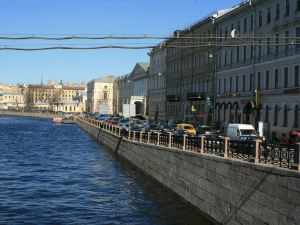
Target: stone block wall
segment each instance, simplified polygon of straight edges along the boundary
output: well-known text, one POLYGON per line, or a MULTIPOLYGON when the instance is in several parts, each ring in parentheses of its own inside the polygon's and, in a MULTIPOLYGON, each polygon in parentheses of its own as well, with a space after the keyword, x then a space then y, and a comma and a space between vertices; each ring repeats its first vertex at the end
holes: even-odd
POLYGON ((119 137, 113 134, 103 130, 99 132, 99 128, 88 124, 77 119, 77 124, 105 145, 116 151, 123 157, 166 187, 197 208, 202 212, 214 220, 216 223, 233 225, 238 224, 268 224, 273 225, 286 224, 293 225, 300 224, 300 173, 296 171, 231 159, 225 159, 217 156, 173 149, 172 148, 160 147, 154 145, 134 142, 123 139, 120 141, 119 137))

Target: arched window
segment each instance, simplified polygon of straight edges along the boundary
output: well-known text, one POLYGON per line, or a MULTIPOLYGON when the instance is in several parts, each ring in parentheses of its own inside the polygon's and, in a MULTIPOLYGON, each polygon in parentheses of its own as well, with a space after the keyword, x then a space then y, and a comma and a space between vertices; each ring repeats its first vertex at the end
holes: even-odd
POLYGON ((283 115, 283 126, 286 127, 288 126, 288 110, 287 105, 284 106, 283 115))
POLYGON ((294 111, 294 126, 295 128, 299 128, 299 107, 300 106, 296 105, 294 111))
POLYGON ((274 110, 274 121, 273 125, 276 126, 277 126, 278 122, 278 107, 279 106, 275 105, 274 110))

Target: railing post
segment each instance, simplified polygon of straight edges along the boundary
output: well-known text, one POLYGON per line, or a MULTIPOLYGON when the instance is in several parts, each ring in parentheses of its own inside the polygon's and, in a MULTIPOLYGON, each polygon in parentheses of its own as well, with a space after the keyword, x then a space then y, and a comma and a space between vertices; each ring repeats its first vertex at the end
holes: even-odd
POLYGON ((139 142, 142 143, 143 132, 141 130, 140 132, 140 137, 139 142))
POLYGON ((257 139, 256 138, 255 145, 255 151, 256 149, 255 154, 255 163, 259 163, 260 159, 260 146, 261 140, 257 139))
POLYGON ((171 148, 172 144, 172 134, 173 133, 169 132, 168 143, 168 147, 171 148))
POLYGON ((159 147, 160 143, 160 134, 161 133, 157 132, 157 144, 159 147))
POLYGON ((130 133, 131 133, 130 129, 128 129, 128 140, 130 140, 130 133))
POLYGON ((149 145, 150 141, 150 132, 148 132, 147 137, 147 142, 149 145))
POLYGON ((226 158, 227 160, 228 156, 228 148, 229 138, 227 137, 225 137, 224 144, 225 145, 224 148, 224 158, 226 158))
POLYGON ((187 135, 185 133, 183 136, 183 149, 185 152, 186 148, 186 139, 187 135))
POLYGON ((203 154, 205 151, 205 142, 204 144, 205 140, 205 137, 203 136, 201 136, 201 148, 200 152, 203 154))
POLYGON ((135 133, 137 132, 133 131, 133 141, 135 141, 135 138, 136 134, 135 133))

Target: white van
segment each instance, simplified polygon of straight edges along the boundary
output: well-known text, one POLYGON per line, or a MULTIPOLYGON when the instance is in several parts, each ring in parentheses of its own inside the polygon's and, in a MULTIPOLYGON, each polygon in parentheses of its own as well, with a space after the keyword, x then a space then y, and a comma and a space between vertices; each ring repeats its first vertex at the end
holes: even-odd
POLYGON ((228 137, 232 140, 249 141, 253 140, 257 138, 257 134, 253 126, 248 124, 229 124, 227 130, 227 137, 228 137))

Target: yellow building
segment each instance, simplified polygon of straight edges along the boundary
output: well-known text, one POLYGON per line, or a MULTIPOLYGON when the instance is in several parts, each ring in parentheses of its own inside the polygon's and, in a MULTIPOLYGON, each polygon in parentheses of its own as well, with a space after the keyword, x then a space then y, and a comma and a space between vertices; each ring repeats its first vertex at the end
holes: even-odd
POLYGON ((0 109, 15 109, 24 108, 24 98, 22 94, 15 92, 7 92, 3 91, 1 92, 0 93, 0 109))

